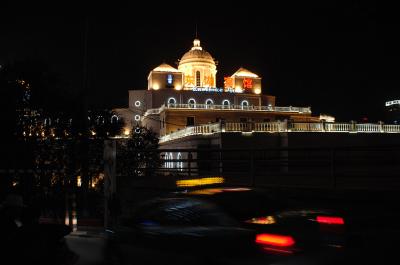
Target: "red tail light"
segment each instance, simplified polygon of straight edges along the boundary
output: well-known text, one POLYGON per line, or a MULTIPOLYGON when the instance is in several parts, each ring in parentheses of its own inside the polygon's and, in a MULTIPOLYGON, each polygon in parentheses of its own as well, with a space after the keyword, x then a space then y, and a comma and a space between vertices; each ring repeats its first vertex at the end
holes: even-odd
POLYGON ((295 244, 295 240, 290 236, 281 235, 273 234, 258 234, 256 237, 256 243, 264 245, 274 246, 283 247, 289 247, 294 245, 295 244))
POLYGON ((341 225, 345 224, 344 223, 344 219, 342 217, 324 216, 317 216, 316 222, 317 221, 319 223, 324 224, 341 225))

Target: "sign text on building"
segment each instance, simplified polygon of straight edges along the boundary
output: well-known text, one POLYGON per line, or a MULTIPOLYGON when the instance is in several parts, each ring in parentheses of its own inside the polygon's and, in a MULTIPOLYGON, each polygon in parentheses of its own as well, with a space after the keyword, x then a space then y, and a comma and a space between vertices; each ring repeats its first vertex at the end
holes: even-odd
POLYGON ((388 106, 399 104, 400 106, 400 100, 394 100, 392 101, 387 101, 385 105, 388 106))

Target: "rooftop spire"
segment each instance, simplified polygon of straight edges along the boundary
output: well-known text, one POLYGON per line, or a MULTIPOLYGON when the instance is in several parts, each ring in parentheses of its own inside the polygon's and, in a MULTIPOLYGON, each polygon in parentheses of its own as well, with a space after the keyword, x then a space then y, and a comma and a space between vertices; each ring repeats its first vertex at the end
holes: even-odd
POLYGON ((191 50, 202 50, 202 47, 200 45, 200 40, 196 38, 195 40, 194 38, 193 45, 193 46, 191 50))

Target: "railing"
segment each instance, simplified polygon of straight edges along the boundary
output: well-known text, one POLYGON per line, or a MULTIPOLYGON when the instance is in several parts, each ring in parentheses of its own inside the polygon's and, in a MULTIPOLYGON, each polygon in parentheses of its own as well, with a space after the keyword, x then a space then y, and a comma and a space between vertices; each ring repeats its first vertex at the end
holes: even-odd
POLYGON ((183 129, 164 136, 160 137, 160 142, 164 142, 192 135, 211 134, 221 132, 267 132, 271 133, 280 132, 332 132, 339 133, 337 132, 350 133, 400 133, 400 125, 367 124, 345 123, 300 123, 274 122, 254 123, 248 122, 246 123, 216 123, 187 127, 183 129))
POLYGON ((232 105, 224 105, 204 104, 200 104, 194 103, 196 104, 171 104, 163 105, 163 107, 170 109, 203 109, 226 110, 237 110, 254 111, 258 111, 281 112, 288 112, 307 113, 311 113, 311 108, 297 107, 292 107, 264 106, 258 106, 250 105, 252 106, 232 105))
POLYGON ((145 113, 144 116, 155 114, 159 114, 162 109, 163 108, 156 108, 152 109, 148 109, 145 113))
POLYGON ((353 131, 352 128, 352 124, 348 123, 326 123, 325 126, 325 131, 328 132, 348 132, 353 131))
POLYGON ((400 125, 383 125, 383 131, 389 133, 398 133, 400 130, 400 125))
POLYGON ((297 131, 314 132, 319 132, 323 131, 323 124, 321 123, 293 123, 291 129, 290 127, 290 131, 297 131))
POLYGON ((218 123, 212 123, 214 124, 209 124, 194 126, 187 127, 167 135, 160 137, 160 142, 164 142, 172 140, 181 138, 183 137, 192 135, 209 134, 220 132, 220 124, 218 123))
POLYGON ((379 124, 356 124, 356 130, 359 132, 381 132, 381 125, 379 124))
POLYGON ((286 125, 286 123, 282 122, 270 122, 266 123, 255 123, 254 126, 254 131, 259 132, 282 132, 287 130, 286 125))

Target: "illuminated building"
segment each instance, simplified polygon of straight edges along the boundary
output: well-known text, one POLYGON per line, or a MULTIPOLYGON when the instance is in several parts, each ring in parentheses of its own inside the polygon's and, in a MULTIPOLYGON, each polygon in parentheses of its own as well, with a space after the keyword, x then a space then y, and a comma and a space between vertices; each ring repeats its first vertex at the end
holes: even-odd
POLYGON ((275 105, 275 96, 264 94, 262 88, 262 78, 256 74, 244 68, 240 68, 230 76, 225 77, 223 86, 216 85, 217 75, 217 61, 202 47, 199 39, 194 39, 192 48, 184 54, 180 60, 177 68, 164 63, 155 68, 149 73, 147 90, 129 90, 129 109, 114 109, 127 123, 125 128, 131 128, 136 124, 141 124, 152 129, 162 137, 189 127, 213 123, 242 123, 251 128, 257 123, 280 121, 311 122, 320 122, 320 117, 312 117, 310 107, 280 107, 275 105))
POLYGON ((385 109, 387 122, 389 122, 395 124, 400 124, 400 100, 391 100, 393 101, 389 101, 385 102, 385 109))

